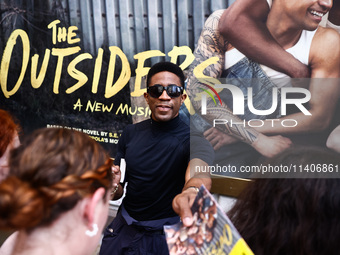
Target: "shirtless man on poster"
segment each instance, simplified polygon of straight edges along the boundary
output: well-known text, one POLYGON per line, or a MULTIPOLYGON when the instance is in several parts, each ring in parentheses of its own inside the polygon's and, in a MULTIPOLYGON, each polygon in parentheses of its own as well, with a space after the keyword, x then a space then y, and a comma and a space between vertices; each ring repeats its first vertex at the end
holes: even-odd
MULTIPOLYGON (((310 70, 308 66, 303 64, 282 48, 272 36, 267 28, 265 23, 270 9, 270 2, 263 0, 239 0, 226 9, 222 15, 219 24, 219 30, 222 36, 237 48, 237 49, 250 58, 260 63, 282 72, 294 78, 310 77, 310 70)), ((329 13, 325 23, 326 27, 332 28, 340 33, 340 1, 333 1, 333 5, 329 13)), ((340 152, 340 125, 331 133, 327 141, 327 147, 340 152)))
MULTIPOLYGON (((311 78, 339 78, 340 55, 339 36, 334 30, 318 27, 321 20, 320 16, 328 12, 332 5, 331 1, 306 0, 302 2, 291 0, 287 1, 275 0, 269 14, 266 24, 273 38, 285 49, 292 47, 298 40, 303 30, 316 31, 311 43, 307 64, 310 69, 311 78)), ((265 130, 256 130, 248 126, 225 124, 223 131, 232 136, 225 136, 215 129, 214 133, 206 134, 207 138, 217 149, 221 146, 237 139, 247 143, 264 156, 270 157, 289 147, 291 141, 280 136, 266 136, 265 133, 272 134, 298 133, 319 131, 327 128, 332 117, 339 91, 336 79, 328 79, 326 84, 317 87, 317 79, 312 79, 309 88, 312 95, 309 103, 312 116, 306 116, 301 113, 288 117, 299 120, 299 126, 289 129, 284 129, 277 127, 265 130), (215 133, 219 133, 218 139, 215 133)), ((225 52, 232 49, 231 44, 218 32, 218 26, 222 24, 220 20, 223 11, 217 11, 208 18, 194 53, 196 58, 189 72, 188 87, 188 92, 193 97, 200 92, 200 82, 195 77, 193 68, 211 57, 218 57, 217 61, 205 68, 204 75, 215 78, 221 77, 225 61, 225 52)), ((235 122, 240 121, 225 105, 219 108, 219 113, 209 118, 233 118, 235 122)), ((298 71, 291 71, 290 77, 308 77, 309 72, 305 72, 302 68, 291 68, 298 71)), ((191 100, 196 110, 200 111, 200 102, 191 100)), ((252 1, 252 12, 256 13, 254 6, 252 1)), ((285 69, 275 68, 283 71, 285 69)))

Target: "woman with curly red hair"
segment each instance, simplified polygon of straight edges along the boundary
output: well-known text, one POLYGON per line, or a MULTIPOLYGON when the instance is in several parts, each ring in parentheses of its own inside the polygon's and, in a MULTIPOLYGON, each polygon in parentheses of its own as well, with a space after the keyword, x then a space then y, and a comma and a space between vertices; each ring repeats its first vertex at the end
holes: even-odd
POLYGON ((4 179, 5 179, 8 174, 8 163, 7 163, 10 150, 18 146, 19 146, 20 143, 18 134, 20 129, 19 125, 15 122, 14 118, 12 117, 10 113, 4 110, 0 109, 0 182, 4 179))
POLYGON ((4 251, 13 254, 92 254, 98 245, 101 237, 101 232, 107 220, 109 202, 111 193, 113 177, 112 170, 112 160, 102 147, 87 135, 79 132, 66 129, 53 129, 37 130, 25 138, 21 146, 12 150, 9 160, 10 174, 0 185, 0 229, 13 229, 18 230, 9 238, 11 251, 4 251))

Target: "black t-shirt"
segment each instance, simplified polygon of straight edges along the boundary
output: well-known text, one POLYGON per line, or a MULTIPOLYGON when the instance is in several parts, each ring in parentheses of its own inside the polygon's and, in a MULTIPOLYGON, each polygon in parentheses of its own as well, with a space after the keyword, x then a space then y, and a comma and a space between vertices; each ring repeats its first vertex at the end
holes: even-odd
POLYGON ((190 128, 178 116, 167 122, 156 122, 151 119, 146 120, 139 123, 127 126, 124 130, 118 144, 118 152, 115 160, 115 164, 119 165, 121 157, 126 159, 126 169, 125 182, 128 182, 126 195, 123 201, 124 206, 130 216, 139 221, 153 220, 176 216, 172 208, 172 200, 177 194, 181 193, 185 180, 185 174, 189 161, 193 158, 199 158, 211 165, 214 157, 214 152, 210 145, 203 137, 196 134, 190 134, 190 128), (200 144, 199 149, 190 151, 190 138, 195 145, 200 144))

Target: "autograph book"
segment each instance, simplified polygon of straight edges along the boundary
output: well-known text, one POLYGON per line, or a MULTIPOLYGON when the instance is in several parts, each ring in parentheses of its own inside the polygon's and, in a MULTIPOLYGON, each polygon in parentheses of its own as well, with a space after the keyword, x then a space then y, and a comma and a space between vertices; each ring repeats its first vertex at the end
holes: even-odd
POLYGON ((177 224, 169 226, 164 226, 165 233, 170 255, 185 254, 189 255, 202 254, 206 255, 215 254, 246 255, 253 255, 253 253, 238 232, 226 214, 224 213, 208 190, 202 185, 191 208, 194 218, 194 224, 190 227, 184 227, 181 222, 177 224))

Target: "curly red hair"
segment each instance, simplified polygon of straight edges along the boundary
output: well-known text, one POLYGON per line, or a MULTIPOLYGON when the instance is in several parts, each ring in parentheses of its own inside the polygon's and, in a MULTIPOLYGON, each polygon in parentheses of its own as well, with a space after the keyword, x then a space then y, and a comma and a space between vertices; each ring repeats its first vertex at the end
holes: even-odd
POLYGON ((72 209, 81 199, 94 193, 98 188, 103 187, 107 193, 112 187, 112 160, 103 148, 86 134, 76 131, 65 129, 45 129, 37 130, 23 140, 22 145, 12 151, 9 161, 9 165, 11 173, 9 177, 0 184, 0 228, 30 229, 38 226, 50 224, 64 212, 72 209))
POLYGON ((0 156, 1 158, 4 154, 7 148, 13 141, 15 137, 19 132, 19 125, 16 124, 16 122, 9 112, 8 112, 4 110, 0 109, 0 156))

